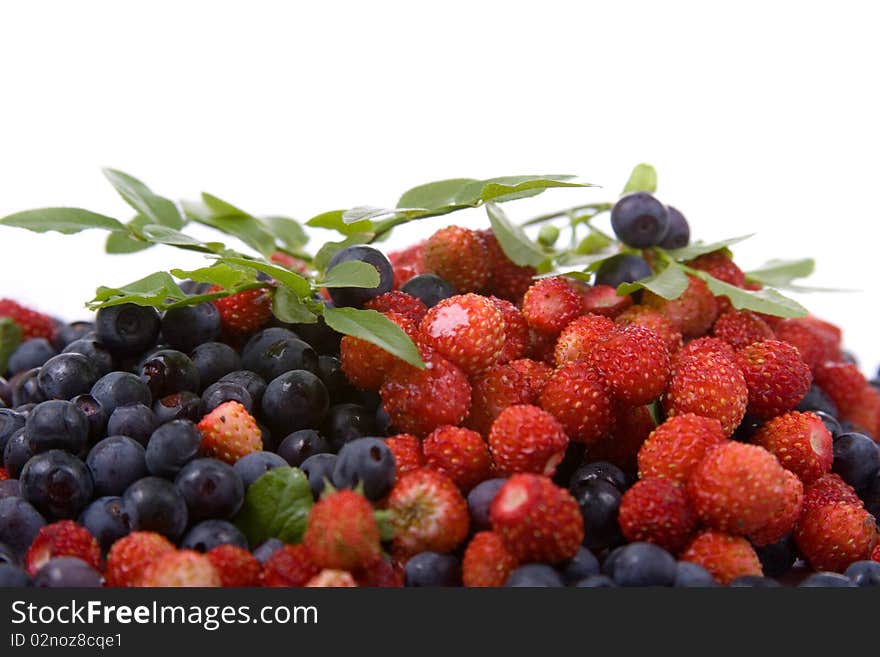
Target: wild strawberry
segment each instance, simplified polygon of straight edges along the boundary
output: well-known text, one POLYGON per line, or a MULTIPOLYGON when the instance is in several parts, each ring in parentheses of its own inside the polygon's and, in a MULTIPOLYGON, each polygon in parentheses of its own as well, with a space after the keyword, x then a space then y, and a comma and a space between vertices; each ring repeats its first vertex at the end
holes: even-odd
POLYGON ((533 474, 517 474, 508 479, 498 492, 490 507, 490 518, 493 531, 499 534, 507 548, 519 562, 534 562, 557 563, 573 557, 584 539, 583 519, 577 502, 568 491, 557 486, 548 478, 533 474))
POLYGON ((221 404, 202 418, 198 425, 201 436, 201 452, 232 464, 249 453, 263 450, 261 432, 255 420, 238 401, 229 401, 221 404))
POLYGON ((343 570, 351 570, 370 563, 379 558, 381 552, 379 531, 371 504, 362 494, 349 490, 340 490, 325 494, 311 509, 303 541, 314 563, 320 567, 343 570))
POLYGON ((398 480, 388 498, 388 506, 395 531, 393 546, 397 554, 409 556, 425 550, 448 552, 459 546, 468 537, 469 515, 467 502, 453 481, 441 473, 427 468, 408 473, 398 480))
POLYGON ((426 272, 424 261, 424 252, 425 244, 423 240, 403 250, 389 253, 388 258, 392 265, 394 276, 394 289, 398 289, 411 278, 426 272))
POLYGON ((710 329, 718 314, 718 302, 701 279, 688 275, 689 285, 683 294, 674 300, 667 300, 648 291, 643 294, 642 303, 658 310, 668 318, 676 329, 680 331, 685 338, 690 338, 702 336, 710 329))
POLYGON ((671 417, 657 427, 645 441, 638 453, 638 468, 640 477, 666 478, 678 484, 684 484, 710 448, 724 443, 726 439, 717 419, 698 416, 691 412, 671 417))
MULTIPOLYGON (((214 304, 217 308, 220 315, 222 329, 232 335, 240 335, 252 333, 263 327, 272 318, 272 294, 265 287, 251 290, 247 290, 214 300, 214 304)), ((212 286, 208 292, 216 292, 223 289, 218 286, 212 286)))
POLYGON ((690 341, 676 354, 675 360, 675 364, 683 362, 691 356, 699 354, 708 354, 714 356, 723 356, 734 362, 736 351, 731 345, 724 341, 717 338, 709 337, 701 337, 690 341))
POLYGON ((464 420, 470 409, 471 389, 466 376, 460 369, 438 354, 424 349, 422 354, 426 367, 422 371, 405 363, 397 363, 380 389, 380 394, 384 408, 390 417, 393 425, 401 431, 424 436, 443 424, 458 425, 464 420))
POLYGON ((545 334, 558 334, 572 321, 583 313, 583 304, 580 295, 564 277, 555 277, 537 280, 525 293, 522 304, 522 313, 531 328, 545 334))
POLYGON ((306 587, 332 588, 351 587, 357 587, 358 585, 351 573, 345 570, 331 569, 324 569, 305 584, 306 587))
POLYGON ((49 560, 56 557, 76 557, 87 563, 97 570, 101 571, 101 551, 96 539, 82 526, 70 520, 61 520, 42 527, 36 535, 25 556, 25 568, 32 577, 49 560))
POLYGON ((581 296, 583 305, 583 311, 608 317, 614 319, 627 309, 633 305, 632 297, 628 295, 618 295, 615 288, 607 285, 595 285, 585 290, 581 296))
POLYGON ((489 297, 502 316, 505 328, 504 335, 504 343, 497 360, 498 363, 504 363, 521 358, 525 355, 530 343, 529 329, 528 325, 519 309, 510 302, 497 297, 489 297))
POLYGON ((260 575, 260 585, 264 587, 302 587, 313 577, 317 575, 321 569, 314 563, 308 550, 302 543, 297 545, 285 545, 275 551, 263 565, 260 575))
POLYGON ((719 583, 727 584, 738 577, 745 576, 761 576, 763 572, 760 560, 749 542, 743 538, 711 530, 700 533, 690 544, 681 556, 681 560, 699 564, 708 570, 719 583))
POLYGON ((260 564, 249 551, 238 546, 229 544, 217 546, 206 552, 206 556, 218 572, 223 587, 254 587, 258 585, 261 568, 260 564))
POLYGON ((421 300, 406 293, 397 290, 393 290, 373 298, 364 304, 364 308, 374 310, 383 313, 396 313, 405 317, 409 320, 417 327, 427 312, 427 307, 421 300))
POLYGON ((795 527, 794 538, 799 550, 815 570, 841 572, 854 562, 868 559, 877 543, 877 527, 874 517, 864 509, 845 503, 834 503, 812 508, 803 512, 795 527))
POLYGON ((880 543, 877 544, 871 554, 871 560, 874 561, 880 562, 880 543))
POLYGON ((724 250, 719 250, 698 257, 686 263, 694 269, 706 272, 715 278, 734 286, 742 288, 745 284, 745 275, 738 265, 735 264, 728 253, 724 250))
POLYGON ((644 327, 653 331, 662 338, 670 354, 675 354, 682 346, 682 336, 669 319, 657 310, 644 305, 636 305, 626 310, 615 318, 615 323, 624 326, 635 325, 644 327))
POLYGON ((631 407, 617 403, 614 407, 614 415, 613 427, 610 434, 587 446, 587 454, 590 461, 608 461, 628 472, 635 472, 637 468, 637 457, 640 450, 645 441, 655 427, 655 423, 650 412, 646 406, 631 407))
POLYGON ((767 524, 758 530, 750 534, 749 538, 754 545, 763 546, 777 543, 790 534, 801 513, 804 494, 804 486, 801 480, 791 471, 786 471, 785 486, 782 505, 767 524))
POLYGON ((491 273, 488 249, 473 230, 456 226, 447 226, 434 233, 426 242, 424 252, 424 262, 427 270, 435 273, 449 282, 459 291, 464 293, 479 291, 486 287, 491 273))
POLYGON ((610 432, 614 421, 612 401, 602 380, 589 363, 581 360, 560 367, 549 378, 538 400, 538 405, 557 419, 562 426, 566 434, 572 441, 587 443, 595 442, 610 432))
POLYGON ((20 327, 23 339, 44 338, 51 341, 56 332, 56 326, 51 317, 26 307, 10 299, 0 298, 0 317, 12 319, 20 327))
POLYGON ((466 423, 486 436, 492 424, 503 409, 514 404, 526 404, 533 403, 537 396, 531 386, 527 375, 521 372, 511 363, 495 366, 473 381, 471 411, 466 423))
POLYGON ((9 476, 7 470, 4 468, 0 467, 0 481, 8 480, 9 476))
POLYGON ((675 370, 671 376, 664 400, 664 407, 668 416, 672 416, 690 413, 716 419, 721 423, 725 436, 731 436, 744 417, 748 398, 748 391, 744 377, 739 367, 726 357, 716 353, 700 352, 685 358, 679 358, 675 370))
POLYGON ((529 347, 526 354, 529 359, 551 365, 555 365, 554 354, 555 345, 558 335, 555 333, 543 333, 530 327, 529 338, 529 347))
POLYGON ((471 376, 481 373, 497 362, 505 345, 505 326, 502 313, 490 299, 474 294, 465 294, 444 299, 430 309, 420 324, 420 332, 424 343, 471 376))
POLYGON ((551 367, 544 362, 534 360, 527 358, 510 361, 509 365, 525 376, 529 387, 536 397, 541 393, 553 371, 551 367))
POLYGON ((487 250, 490 272, 487 289, 491 294, 515 303, 520 301, 532 282, 537 270, 531 267, 517 265, 509 259, 503 251, 491 230, 484 230, 477 233, 487 250))
POLYGON ((639 326, 620 326, 610 333, 590 351, 589 360, 600 375, 609 391, 617 400, 632 406, 645 405, 657 399, 665 390, 670 372, 670 357, 668 349, 662 338, 652 330, 639 326))
POLYGON ((788 318, 779 322, 775 329, 776 339, 790 344, 797 349, 803 361, 813 370, 826 361, 834 361, 839 360, 840 352, 838 339, 830 332, 821 328, 807 318, 788 318))
POLYGON ((372 563, 353 572, 352 573, 359 587, 388 588, 398 588, 404 586, 404 578, 402 569, 395 567, 389 559, 381 558, 372 563))
POLYGON ((854 429, 864 432, 876 441, 880 441, 880 390, 869 384, 863 388, 859 404, 853 412, 848 413, 844 420, 852 424, 854 429))
POLYGON ((861 508, 863 503, 854 489, 835 473, 829 473, 820 477, 805 487, 802 508, 802 514, 812 509, 829 504, 840 503, 849 504, 861 508))
POLYGON ((832 445, 832 436, 819 417, 812 413, 790 412, 771 419, 762 426, 752 438, 752 442, 763 447, 776 456, 782 466, 796 474, 805 483, 810 483, 830 470, 833 458, 832 445))
POLYGON ((504 585, 511 572, 517 567, 517 561, 507 548, 499 535, 490 531, 476 533, 466 548, 462 563, 462 579, 465 587, 500 587, 504 585))
POLYGON ((774 456, 761 447, 734 442, 728 442, 711 448, 693 471, 687 483, 688 496, 695 511, 702 521, 711 528, 734 534, 749 534, 760 529, 772 520, 773 516, 784 503, 785 483, 785 471, 774 456))
MULTIPOLYGON (((356 337, 345 335, 340 342, 340 353, 341 367, 348 380, 356 387, 364 390, 375 391, 379 389, 393 367, 401 360, 376 345, 356 337)), ((395 323, 413 339, 417 336, 416 326, 404 315, 393 312, 387 312, 386 317, 395 323)))
POLYGON ((621 530, 625 538, 630 541, 645 541, 656 544, 673 553, 677 553, 688 544, 697 525, 697 519, 682 488, 668 479, 656 478, 647 478, 637 482, 625 492, 621 500, 618 519, 621 530))
POLYGON ((515 405, 504 408, 490 428, 488 440, 493 460, 499 472, 506 475, 523 472, 527 472, 551 476, 555 473, 557 465, 562 461, 569 441, 560 423, 549 413, 535 406, 529 405, 515 405))
POLYGON ((729 344, 735 349, 740 349, 753 343, 774 338, 774 333, 766 323, 756 314, 746 310, 731 310, 722 314, 716 321, 712 329, 713 335, 729 344))
POLYGON ((809 369, 801 359, 797 350, 789 344, 775 340, 764 340, 740 349, 737 353, 736 363, 742 371, 748 388, 748 413, 760 419, 767 419, 793 409, 808 391, 812 378, 809 369))
POLYGON ((174 545, 162 535, 153 532, 135 531, 114 542, 109 551, 106 559, 105 578, 106 586, 113 587, 128 587, 139 586, 145 569, 151 563, 163 554, 174 551, 174 545))
POLYGON ((436 429, 421 443, 427 466, 446 475, 464 492, 469 491, 473 486, 490 477, 492 468, 492 462, 487 445, 480 434, 469 429, 446 425, 436 429))
POLYGON ((408 472, 424 467, 425 461, 422 449, 421 443, 418 438, 410 434, 398 434, 385 439, 385 443, 392 453, 395 461, 397 479, 408 472))
POLYGON ((855 364, 839 362, 824 362, 815 368, 815 383, 830 397, 837 407, 839 412, 839 418, 846 421, 852 421, 857 418, 864 422, 865 401, 869 401, 869 395, 866 391, 869 385, 866 379, 855 364))
POLYGON ((173 550, 163 554, 153 561, 146 568, 140 586, 147 587, 219 587, 223 585, 220 575, 210 560, 204 555, 192 550, 173 550))
POLYGON ((606 316, 589 313, 575 319, 564 328, 558 337, 554 351, 554 358, 557 365, 563 365, 570 362, 587 359, 591 350, 615 328, 614 322, 606 316))

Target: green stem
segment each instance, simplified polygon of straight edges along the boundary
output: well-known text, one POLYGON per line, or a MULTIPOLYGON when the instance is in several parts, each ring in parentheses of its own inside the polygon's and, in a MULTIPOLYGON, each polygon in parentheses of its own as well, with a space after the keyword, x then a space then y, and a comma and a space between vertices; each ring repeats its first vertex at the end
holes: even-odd
POLYGON ((521 224, 523 226, 529 226, 549 221, 566 216, 570 216, 584 210, 595 210, 590 216, 590 218, 600 213, 611 209, 612 204, 608 203, 593 203, 576 206, 566 209, 537 216, 521 224))

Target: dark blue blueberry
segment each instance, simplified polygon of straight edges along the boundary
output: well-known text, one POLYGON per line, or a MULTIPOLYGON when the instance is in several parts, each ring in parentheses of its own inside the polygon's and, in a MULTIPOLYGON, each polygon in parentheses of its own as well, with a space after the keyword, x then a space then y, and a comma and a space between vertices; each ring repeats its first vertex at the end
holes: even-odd
POLYGON ((611 578, 606 575, 600 574, 589 576, 577 582, 574 586, 577 588, 613 588, 618 586, 611 578))
POLYGON ((876 587, 880 586, 880 562, 863 560, 850 564, 844 573, 857 587, 876 587))
POLYGON ((354 288, 350 287, 338 288, 332 288, 328 290, 333 303, 338 307, 349 306, 358 308, 371 299, 392 290, 394 276, 392 266, 386 255, 374 247, 363 245, 353 245, 341 249, 330 258, 326 268, 329 272, 334 266, 347 261, 360 261, 372 265, 376 270, 380 279, 379 285, 374 288, 354 288))
POLYGON ((9 497, 21 497, 22 493, 20 483, 18 479, 7 479, 3 480, 0 480, 0 500, 9 497))
POLYGON ((671 206, 667 206, 668 224, 666 233, 658 245, 665 249, 675 249, 684 247, 690 242, 690 228, 686 219, 680 211, 671 206))
POLYGON ((62 400, 51 400, 38 404, 28 415, 25 426, 25 434, 30 450, 35 454, 54 449, 62 449, 74 454, 80 453, 88 444, 89 430, 88 418, 74 403, 62 400))
POLYGON ((812 384, 807 393, 797 405, 796 410, 804 412, 809 411, 821 411, 836 418, 838 414, 838 408, 826 393, 817 384, 812 384))
POLYGON ((31 579, 25 571, 18 567, 12 564, 0 563, 0 589, 7 588, 23 588, 31 586, 32 582, 31 579))
POLYGON ((37 588, 99 588, 103 586, 103 575, 83 560, 73 557, 63 556, 53 558, 46 562, 35 575, 33 585, 37 588))
POLYGON ((129 518, 132 531, 154 531, 164 535, 175 541, 182 535, 188 523, 187 504, 182 494, 175 485, 168 481, 157 477, 146 477, 131 485, 122 496, 124 509, 129 518))
POLYGON ((734 440, 741 442, 751 442, 754 436, 763 425, 763 421, 751 415, 746 415, 736 429, 731 437, 734 440))
POLYGON ((140 378, 147 384, 153 399, 159 399, 168 395, 180 392, 198 392, 200 388, 199 374, 197 369, 190 358, 180 351, 168 349, 163 349, 154 353, 144 360, 139 371, 140 378))
POLYGON ((677 572, 677 564, 675 559, 665 550, 653 544, 642 542, 635 542, 625 546, 615 560, 612 577, 618 585, 628 587, 655 586, 672 586, 675 581, 677 572))
POLYGON ((272 343, 256 354, 243 356, 242 361, 244 367, 255 372, 269 382, 287 372, 294 370, 306 370, 315 374, 318 369, 318 356, 314 349, 304 341, 297 338, 286 338, 272 343))
POLYGON ((200 522, 190 529, 181 540, 180 547, 184 549, 191 549, 200 552, 206 552, 220 545, 234 545, 248 550, 247 539, 241 531, 226 520, 212 519, 200 522))
POLYGON ((332 478, 335 488, 354 488, 362 486, 365 497, 372 501, 378 501, 389 493, 395 482, 395 461, 391 451, 381 438, 367 438, 357 439, 345 445, 339 452, 332 478))
POLYGON ((265 451, 257 451, 249 454, 239 459, 232 467, 242 480, 245 489, 249 488, 251 484, 268 471, 275 468, 289 466, 288 462, 276 453, 265 451))
POLYGON ((148 474, 145 461, 145 449, 140 443, 126 436, 116 435, 100 440, 89 452, 85 461, 93 480, 95 494, 101 496, 117 496, 122 494, 130 485, 148 474))
MULTIPOLYGON (((299 337, 308 343, 315 349, 318 354, 333 355, 338 355, 342 336, 341 334, 328 326, 323 316, 318 316, 317 321, 309 324, 296 324, 292 325, 299 337)), ((332 307, 333 305, 330 301, 322 300, 321 301, 325 307, 332 307)))
POLYGON ((331 445, 314 429, 304 429, 292 433, 285 438, 277 448, 277 452, 290 466, 298 467, 308 458, 314 455, 331 452, 331 445))
POLYGON ((316 374, 303 370, 295 370, 281 375, 270 382, 263 396, 262 407, 264 418, 274 432, 280 435, 286 435, 303 428, 317 428, 329 409, 329 397, 326 389, 316 374))
POLYGON ((551 567, 545 564, 525 564, 515 569, 510 575, 505 583, 505 587, 525 587, 529 588, 550 587, 563 587, 564 583, 560 575, 551 567))
POLYGON ((300 468, 307 477, 314 498, 318 499, 324 490, 326 481, 331 481, 336 464, 337 458, 336 454, 319 453, 308 458, 301 464, 300 468))
POLYGON ((241 369, 241 360, 239 354, 230 346, 220 342, 208 342, 195 347, 189 356, 198 371, 201 386, 203 390, 212 384, 218 381, 224 376, 230 373, 241 369))
POLYGON ((89 470, 80 459, 62 450, 50 450, 32 457, 25 465, 20 475, 23 497, 48 519, 68 519, 77 517, 93 497, 93 484, 89 470))
POLYGON ((584 547, 580 547, 574 557, 562 564, 559 569, 562 576, 567 585, 575 584, 588 577, 600 574, 600 565, 598 560, 594 554, 584 547))
POLYGON ((879 472, 861 494, 861 497, 865 505, 866 510, 876 518, 880 518, 880 474, 879 472))
POLYGON ((104 376, 113 370, 113 358, 109 351, 102 346, 95 337, 84 337, 72 342, 65 347, 62 353, 77 353, 86 357, 92 364, 96 370, 99 376, 104 376))
POLYGON ((608 577, 613 577, 615 563, 620 554, 625 546, 624 544, 609 551, 602 560, 601 573, 610 576, 608 577))
POLYGON ((13 434, 8 440, 4 448, 3 457, 3 466, 10 478, 18 478, 24 466, 33 455, 23 428, 13 434))
POLYGON ((23 404, 15 407, 12 409, 21 414, 25 417, 27 417, 32 409, 38 404, 36 403, 30 403, 26 404, 23 404))
POLYGON ((856 585, 847 577, 838 573, 826 572, 821 572, 812 574, 800 582, 799 587, 855 587, 856 585))
POLYGON ((93 364, 82 354, 74 353, 65 353, 50 358, 40 369, 37 379, 39 386, 47 399, 53 399, 68 400, 80 394, 88 393, 99 377, 99 373, 93 364))
POLYGON ((448 587, 461 586, 462 578, 461 564, 455 556, 436 552, 427 551, 416 554, 407 561, 404 574, 405 586, 410 587, 448 587))
POLYGON ((176 420, 160 426, 152 434, 146 446, 145 457, 147 469, 152 475, 168 478, 172 478, 176 476, 184 465, 196 457, 199 453, 201 435, 195 424, 187 420, 176 420))
POLYGON ((629 246, 636 248, 646 248, 659 244, 666 235, 669 221, 667 208, 649 193, 645 192, 635 192, 624 196, 614 205, 611 211, 611 222, 613 231, 622 242, 629 246))
POLYGON ((254 408, 260 408, 267 385, 264 379, 254 372, 247 370, 237 370, 221 377, 220 381, 235 383, 245 388, 250 395, 253 402, 254 408))
POLYGON ((583 465, 576 470, 570 479, 568 485, 569 489, 574 496, 577 496, 589 482, 596 480, 603 480, 615 487, 620 491, 625 491, 628 487, 628 479, 625 473, 617 466, 611 463, 604 461, 597 461, 583 465))
POLYGON ((320 355, 318 359, 318 367, 317 374, 327 389, 332 401, 340 401, 349 399, 354 395, 355 390, 348 381, 342 369, 340 359, 334 356, 328 355, 320 355))
POLYGON ((185 352, 189 352, 199 345, 216 340, 220 334, 220 318, 218 310, 213 303, 207 302, 192 306, 187 306, 171 309, 165 312, 161 320, 161 331, 163 339, 172 348, 185 352))
POLYGON ((88 435, 89 443, 93 444, 99 440, 106 434, 106 428, 109 417, 100 403, 93 397, 89 394, 84 394, 73 398, 71 401, 86 417, 88 424, 88 435))
POLYGON ((205 294, 209 291, 211 284, 209 283, 199 282, 189 279, 188 279, 181 282, 179 286, 184 293, 191 296, 205 294))
POLYGON ((155 308, 130 304, 122 304, 100 309, 96 315, 95 327, 96 335, 100 343, 113 353, 124 356, 137 354, 146 350, 155 344, 160 331, 160 318, 155 308))
POLYGON ((12 407, 24 412, 22 407, 32 404, 39 403, 46 400, 38 384, 39 368, 35 368, 17 374, 13 376, 9 383, 12 395, 12 407))
POLYGON ((782 585, 776 580, 769 577, 754 575, 744 575, 734 579, 729 583, 729 587, 734 588, 780 588, 782 585))
POLYGON ((255 370, 246 363, 256 363, 260 358, 262 353, 271 345, 280 341, 288 339, 296 339, 301 336, 287 328, 277 326, 273 326, 261 330, 255 333, 247 342, 241 350, 242 367, 247 370, 255 370))
POLYGON ((34 338, 22 342, 13 352, 9 358, 7 367, 10 374, 17 374, 29 370, 43 366, 47 361, 58 353, 45 338, 34 338))
POLYGON ((24 428, 26 419, 23 415, 11 409, 0 408, 0 452, 1 454, 7 442, 14 433, 24 428))
POLYGON ((698 564, 685 561, 679 561, 676 567, 676 573, 673 586, 680 588, 707 587, 716 587, 718 584, 712 575, 707 569, 698 564))
POLYGON ((400 289, 404 292, 419 299, 429 308, 433 307, 442 300, 456 295, 457 291, 449 282, 434 274, 428 273, 417 275, 409 279, 400 289))
POLYGON ((131 530, 128 516, 125 510, 122 498, 115 496, 104 496, 95 500, 87 506, 78 519, 79 524, 86 528, 96 539, 100 545, 103 552, 107 552, 115 541, 127 535, 131 530))
POLYGON ((138 376, 130 372, 114 371, 104 376, 95 383, 90 393, 102 406, 109 417, 117 407, 133 404, 140 404, 147 406, 152 405, 152 396, 148 387, 138 376))
POLYGON ((7 406, 12 404, 12 391, 9 382, 2 376, 0 376, 0 404, 6 404, 7 406))
POLYGON ((168 395, 160 399, 153 404, 153 410, 156 420, 156 424, 160 425, 171 421, 185 419, 198 423, 205 413, 201 397, 196 393, 185 391, 168 395))
POLYGON ((175 485, 180 491, 186 503, 191 521, 206 519, 228 519, 235 515, 241 507, 244 499, 244 485, 241 478, 229 464, 214 458, 198 458, 187 463, 180 471, 175 479, 175 485))
POLYGON ((586 451, 586 444, 572 441, 567 446, 563 457, 557 466, 553 478, 554 483, 561 487, 566 487, 574 473, 584 462, 586 451))
POLYGON ((872 439, 860 433, 851 432, 839 435, 834 442, 833 449, 834 458, 832 465, 832 471, 837 474, 857 491, 862 491, 870 485, 880 470, 880 450, 872 439))
POLYGON ((94 334, 94 323, 86 321, 78 321, 60 325, 52 339, 52 343, 55 348, 60 351, 73 342, 94 334))
POLYGON ((226 401, 236 401, 242 404, 247 411, 252 413, 253 407, 253 400, 248 390, 239 384, 226 381, 219 381, 206 388, 201 397, 203 410, 206 415, 226 401))
POLYGON ((777 543, 764 546, 756 546, 755 551, 762 565, 762 569, 765 575, 772 577, 778 577, 788 572, 794 564, 797 559, 797 550, 791 536, 787 536, 777 543))
POLYGON ((584 523, 584 530, 585 534, 584 545, 592 550, 599 550, 612 546, 620 541, 621 537, 617 519, 622 494, 617 488, 604 479, 595 479, 584 483, 575 497, 579 503, 584 523))
POLYGON ((107 429, 108 435, 125 435, 146 446, 151 435, 157 427, 158 423, 155 413, 148 407, 142 404, 130 404, 117 407, 111 414, 108 420, 107 429))
POLYGON ((595 280, 595 285, 604 285, 616 288, 623 283, 628 283, 648 277, 653 273, 649 264, 643 257, 632 254, 621 254, 603 261, 596 273, 595 280))
POLYGON ((266 563, 273 554, 283 547, 284 547, 285 543, 279 539, 275 538, 269 538, 254 549, 252 553, 254 557, 261 565, 266 563))
POLYGON ((366 436, 372 436, 377 433, 375 423, 375 413, 358 404, 344 403, 330 407, 322 427, 322 433, 327 439, 334 451, 340 451, 345 444, 366 436))
POLYGON ((11 549, 16 555, 18 559, 22 559, 39 531, 46 523, 44 518, 33 505, 19 497, 8 497, 0 499, 0 541, 11 549))
POLYGON ((385 409, 383 405, 380 404, 376 410, 374 422, 378 435, 387 436, 392 435, 393 430, 391 417, 385 409))
POLYGON ((467 495, 467 499, 471 521, 471 527, 474 532, 487 530, 491 530, 491 523, 489 517, 490 507, 498 492, 507 480, 504 478, 494 478, 482 482, 476 485, 467 495))

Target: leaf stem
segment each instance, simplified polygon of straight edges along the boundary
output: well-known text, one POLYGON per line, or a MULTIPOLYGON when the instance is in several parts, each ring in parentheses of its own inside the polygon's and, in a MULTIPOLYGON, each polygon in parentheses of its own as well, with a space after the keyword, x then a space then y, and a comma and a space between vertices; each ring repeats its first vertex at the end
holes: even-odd
MULTIPOLYGON (((532 218, 521 224, 523 226, 530 226, 567 216, 572 216, 581 211, 586 210, 594 210, 590 218, 602 212, 610 210, 613 205, 609 203, 593 203, 589 204, 574 206, 570 208, 541 215, 532 218)), ((576 219, 580 217, 573 217, 576 219)))

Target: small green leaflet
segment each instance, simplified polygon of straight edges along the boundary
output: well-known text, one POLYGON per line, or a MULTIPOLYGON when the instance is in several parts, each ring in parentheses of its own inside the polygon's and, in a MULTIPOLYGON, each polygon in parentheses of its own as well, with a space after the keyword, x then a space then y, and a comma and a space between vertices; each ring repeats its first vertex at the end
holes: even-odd
POLYGON ((486 208, 494 234, 505 254, 516 264, 522 266, 529 266, 538 268, 546 264, 552 256, 551 252, 545 251, 542 247, 530 240, 521 227, 514 224, 509 220, 499 206, 492 203, 487 203, 486 208))
POLYGON ((797 279, 804 278, 812 274, 815 267, 815 261, 809 258, 794 260, 772 260, 757 269, 745 273, 748 280, 765 286, 784 289, 796 292, 847 292, 853 290, 838 289, 800 285, 793 282, 797 279))
POLYGON ((183 292, 170 274, 166 272, 156 272, 148 276, 118 288, 99 287, 96 292, 95 298, 87 304, 90 309, 94 309, 127 303, 143 306, 153 306, 159 308, 165 308, 168 303, 185 299, 187 295, 183 292))
POLYGON ((640 289, 646 289, 663 298, 669 300, 678 298, 688 287, 689 281, 683 268, 674 263, 670 263, 664 270, 657 274, 631 283, 623 283, 618 286, 617 291, 618 295, 628 295, 640 289))
POLYGON ((301 297, 309 296, 311 292, 311 286, 308 280, 302 276, 280 266, 267 263, 263 261, 256 260, 252 260, 242 257, 234 257, 231 256, 218 258, 218 262, 245 267, 264 273, 272 277, 279 283, 289 288, 301 297))
POLYGON ((301 225, 295 220, 291 218, 283 216, 269 216, 262 219, 263 222, 285 248, 292 251, 297 251, 309 242, 309 237, 306 233, 301 225))
POLYGON ((293 291, 286 287, 282 286, 277 288, 273 297, 272 307, 273 315, 283 322, 295 324, 309 324, 317 322, 317 317, 293 291))
POLYGON ((587 255, 597 253, 607 248, 612 244, 612 240, 602 233, 596 231, 592 231, 580 241, 576 249, 576 253, 587 255))
POLYGON ((380 282, 378 270, 373 266, 365 262, 359 261, 346 261, 338 264, 327 271, 323 279, 316 282, 316 286, 328 288, 350 287, 365 288, 376 288, 380 282))
POLYGON ((233 267, 227 264, 220 263, 211 266, 189 271, 178 269, 171 270, 171 274, 178 279, 189 279, 199 283, 206 283, 219 286, 225 289, 232 289, 244 284, 256 281, 256 275, 254 270, 241 267, 233 267))
MULTIPOLYGON (((305 224, 310 227, 321 228, 336 231, 347 236, 359 233, 367 234, 373 232, 373 225, 371 221, 367 220, 362 220, 352 223, 345 223, 344 218, 347 210, 333 210, 318 215, 309 219, 305 224)), ((372 235, 368 238, 372 240, 372 235)))
POLYGON ((796 301, 786 297, 774 289, 767 288, 757 291, 750 291, 739 288, 719 280, 705 272, 688 268, 689 273, 700 278, 705 281, 710 291, 717 296, 725 296, 729 298, 734 308, 748 310, 786 318, 807 316, 809 311, 796 301))
POLYGON ((347 225, 355 224, 360 221, 381 221, 400 218, 406 220, 424 216, 430 212, 423 208, 398 208, 394 209, 371 207, 373 206, 360 206, 343 211, 342 220, 347 225))
POLYGON ((754 233, 711 243, 703 243, 699 242, 682 248, 666 251, 667 256, 677 261, 682 262, 691 260, 703 255, 717 251, 728 247, 746 240, 754 236, 754 233))
POLYGON ((622 195, 634 192, 648 192, 653 194, 656 190, 657 186, 657 173, 652 165, 642 163, 635 166, 623 190, 622 195))
POLYGON ((184 220, 176 205, 168 199, 155 194, 141 181, 123 172, 114 169, 106 168, 103 173, 123 199, 127 203, 139 213, 148 218, 150 222, 178 230, 184 226, 184 220))
MULTIPOLYGON (((462 206, 463 202, 459 199, 463 190, 474 184, 480 182, 475 179, 464 178, 437 181, 420 185, 405 192, 398 201, 397 207, 417 207, 436 210, 445 208, 448 212, 462 206)), ((464 202, 465 206, 469 204, 464 202)))
POLYGON ((199 240, 177 230, 172 229, 161 225, 151 224, 143 227, 140 231, 142 236, 153 243, 170 245, 206 253, 214 253, 218 252, 224 248, 222 244, 218 243, 204 243, 199 240))
POLYGON ((0 372, 6 373, 9 358, 22 341, 22 333, 18 324, 10 318, 2 317, 0 320, 0 372))
POLYGON ((29 210, 12 214, 0 219, 0 225, 4 225, 21 228, 40 233, 51 231, 56 231, 63 234, 72 234, 91 229, 99 229, 113 231, 127 232, 127 227, 117 220, 110 217, 79 208, 63 207, 54 207, 29 210))
POLYGON ((108 235, 105 244, 105 252, 109 254, 124 254, 138 252, 150 248, 156 244, 139 236, 143 227, 149 224, 150 220, 143 215, 138 214, 126 225, 131 229, 127 232, 113 232, 108 235))
POLYGON ((372 310, 360 310, 348 307, 340 308, 332 308, 326 307, 323 312, 325 321, 329 327, 343 334, 359 338, 376 345, 391 354, 420 369, 424 369, 425 365, 421 358, 417 347, 402 329, 392 321, 380 313, 372 310))
POLYGON ((184 209, 189 219, 221 231, 238 239, 265 257, 269 257, 276 249, 275 237, 260 220, 231 204, 205 192, 202 195, 202 203, 184 203, 184 209))
POLYGON ((234 518, 234 522, 247 538, 250 545, 258 545, 270 538, 276 538, 288 543, 295 544, 300 542, 305 531, 307 520, 313 504, 313 500, 307 477, 298 468, 283 467, 270 470, 258 478, 247 490, 241 510, 234 518))
POLYGON ((315 255, 313 259, 313 265, 318 271, 323 272, 331 258, 342 249, 352 245, 369 243, 374 236, 373 233, 354 233, 349 235, 342 241, 325 243, 315 255))

